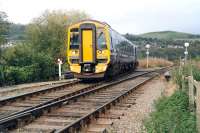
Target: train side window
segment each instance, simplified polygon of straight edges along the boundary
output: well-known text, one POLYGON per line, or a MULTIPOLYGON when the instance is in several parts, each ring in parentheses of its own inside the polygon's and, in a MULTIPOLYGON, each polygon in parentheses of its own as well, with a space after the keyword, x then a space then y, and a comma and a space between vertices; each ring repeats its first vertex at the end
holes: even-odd
POLYGON ((107 47, 104 33, 103 31, 99 29, 97 33, 97 49, 101 50, 106 49, 107 49, 107 47))
POLYGON ((114 48, 113 43, 113 39, 111 35, 110 36, 110 47, 112 51, 114 48))
POLYGON ((112 51, 114 48, 114 41, 112 33, 112 32, 109 28, 110 40, 110 45, 112 51))
POLYGON ((132 54, 130 55, 134 56, 134 46, 132 46, 131 51, 132 54))
POLYGON ((71 29, 70 34, 70 49, 79 49, 79 43, 80 45, 79 40, 79 35, 78 28, 73 28, 75 29, 71 29))

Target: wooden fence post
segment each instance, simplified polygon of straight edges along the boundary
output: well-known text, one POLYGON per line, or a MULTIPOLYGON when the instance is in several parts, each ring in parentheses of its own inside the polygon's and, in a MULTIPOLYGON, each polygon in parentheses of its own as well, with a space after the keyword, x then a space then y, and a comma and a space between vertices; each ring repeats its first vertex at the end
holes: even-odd
POLYGON ((196 124, 198 132, 200 132, 200 82, 194 81, 195 82, 196 90, 196 124))
POLYGON ((188 80, 189 90, 189 101, 190 109, 193 110, 194 110, 194 85, 193 76, 188 76, 188 80))

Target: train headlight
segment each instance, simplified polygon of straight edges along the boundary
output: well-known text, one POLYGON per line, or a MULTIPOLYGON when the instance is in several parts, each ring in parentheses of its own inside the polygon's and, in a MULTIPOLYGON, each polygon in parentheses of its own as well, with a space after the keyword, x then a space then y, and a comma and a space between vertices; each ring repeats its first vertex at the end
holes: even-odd
POLYGON ((98 73, 101 72, 105 72, 107 67, 106 65, 97 65, 96 67, 96 71, 94 72, 98 73))
POLYGON ((72 51, 72 55, 75 55, 77 53, 74 51, 72 51))
POLYGON ((97 51, 98 54, 102 54, 102 51, 100 50, 97 51))

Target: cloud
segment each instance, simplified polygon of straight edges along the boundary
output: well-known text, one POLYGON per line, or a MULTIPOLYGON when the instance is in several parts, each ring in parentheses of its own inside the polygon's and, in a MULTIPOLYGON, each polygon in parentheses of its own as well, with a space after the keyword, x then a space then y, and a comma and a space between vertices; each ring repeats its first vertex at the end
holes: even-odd
POLYGON ((100 0, 102 1, 96 0, 0 0, 0 10, 5 11, 8 15, 10 20, 16 23, 29 23, 33 18, 38 16, 47 9, 52 10, 59 10, 57 9, 67 10, 76 9, 85 11, 89 14, 95 19, 109 23, 113 28, 122 33, 127 33, 125 32, 134 33, 140 33, 152 31, 163 30, 176 30, 185 32, 200 33, 200 28, 198 22, 199 21, 200 7, 199 9, 200 1, 198 0, 100 0))

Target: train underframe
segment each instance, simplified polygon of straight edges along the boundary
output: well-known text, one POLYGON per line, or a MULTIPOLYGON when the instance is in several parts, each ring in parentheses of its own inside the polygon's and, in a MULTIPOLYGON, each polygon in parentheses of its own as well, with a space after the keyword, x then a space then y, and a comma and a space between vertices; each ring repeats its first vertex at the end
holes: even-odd
POLYGON ((137 61, 136 62, 128 63, 111 63, 107 65, 107 67, 106 71, 98 73, 92 72, 88 72, 74 73, 74 77, 77 78, 86 80, 89 79, 97 79, 106 78, 110 78, 119 74, 122 73, 129 71, 132 71, 136 69, 138 64, 137 61))

